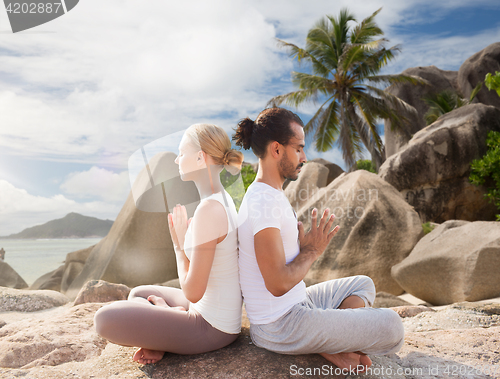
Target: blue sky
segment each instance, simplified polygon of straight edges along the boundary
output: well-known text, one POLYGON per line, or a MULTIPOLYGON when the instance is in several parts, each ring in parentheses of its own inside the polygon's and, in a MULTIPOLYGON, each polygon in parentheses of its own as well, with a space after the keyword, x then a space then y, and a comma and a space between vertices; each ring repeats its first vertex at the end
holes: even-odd
MULTIPOLYGON (((435 65, 441 69, 457 70, 466 58, 494 42, 500 41, 500 3, 495 0, 414 1, 380 0, 252 1, 234 0, 179 2, 167 1, 144 4, 138 0, 84 0, 70 12, 51 22, 23 32, 12 34, 4 7, 0 5, 0 235, 6 235, 62 216, 73 211, 94 217, 115 219, 130 189, 127 168, 128 157, 142 146, 199 122, 216 123, 231 133, 238 120, 246 116, 255 117, 271 97, 291 90, 290 71, 297 68, 284 51, 276 47, 275 36, 303 46, 307 31, 321 16, 335 14, 346 5, 360 20, 383 6, 376 19, 390 41, 389 45, 402 44, 402 53, 386 67, 386 73, 398 73, 409 67, 435 65)), ((321 155, 308 149, 308 159, 320 156, 343 166, 338 148, 321 155)), ((306 122, 314 109, 312 105, 298 110, 306 122)), ((247 152, 247 161, 256 160, 247 152)))

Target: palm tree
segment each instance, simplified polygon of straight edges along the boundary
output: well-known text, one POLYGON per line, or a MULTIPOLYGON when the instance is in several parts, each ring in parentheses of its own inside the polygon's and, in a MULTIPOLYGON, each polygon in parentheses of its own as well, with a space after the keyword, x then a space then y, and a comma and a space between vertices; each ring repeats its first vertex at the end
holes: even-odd
POLYGON ((427 124, 429 125, 437 120, 442 115, 452 111, 453 110, 472 103, 477 94, 482 89, 482 82, 479 82, 472 92, 468 100, 464 98, 460 93, 452 90, 447 90, 424 97, 423 100, 429 105, 429 109, 424 116, 427 124))
POLYGON ((380 84, 424 84, 424 80, 418 77, 403 75, 377 75, 380 71, 400 50, 399 45, 385 49, 386 38, 379 38, 383 33, 374 20, 381 8, 355 26, 351 23, 356 18, 346 9, 342 9, 338 17, 328 16, 318 21, 308 32, 305 49, 278 39, 280 46, 290 49, 290 56, 298 59, 299 63, 306 62, 311 65, 312 73, 292 72, 292 82, 297 86, 298 90, 272 98, 267 105, 276 106, 283 103, 295 107, 309 101, 316 103, 321 100, 322 104, 304 128, 306 135, 313 134, 316 150, 324 152, 332 148, 335 142, 340 145, 345 163, 352 169, 363 150, 363 144, 371 154, 372 160, 378 169, 385 159, 385 150, 377 129, 377 120, 382 119, 389 119, 394 126, 399 128, 409 135, 404 125, 410 116, 416 116, 416 110, 402 100, 380 88, 380 84))

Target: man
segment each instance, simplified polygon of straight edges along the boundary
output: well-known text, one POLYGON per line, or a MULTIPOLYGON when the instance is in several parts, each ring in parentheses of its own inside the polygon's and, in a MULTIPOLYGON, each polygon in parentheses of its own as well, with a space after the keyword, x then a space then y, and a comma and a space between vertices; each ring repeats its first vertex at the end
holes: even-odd
POLYGON ((318 209, 313 209, 311 215, 312 227, 306 234, 301 222, 297 222, 296 216, 282 189, 285 179, 296 180, 303 165, 306 161, 303 123, 297 115, 283 108, 270 108, 261 112, 254 122, 248 118, 240 121, 233 140, 245 149, 251 148, 260 161, 256 179, 247 190, 239 211, 239 259, 240 281, 246 309, 250 322, 250 333, 253 341, 256 345, 278 353, 289 354, 318 353, 341 369, 365 371, 372 363, 367 354, 385 354, 398 351, 404 342, 404 330, 399 316, 392 310, 370 308, 375 298, 375 288, 371 279, 365 276, 356 276, 328 281, 306 288, 303 279, 314 261, 322 254, 340 226, 331 230, 335 216, 325 209, 318 224, 318 209))

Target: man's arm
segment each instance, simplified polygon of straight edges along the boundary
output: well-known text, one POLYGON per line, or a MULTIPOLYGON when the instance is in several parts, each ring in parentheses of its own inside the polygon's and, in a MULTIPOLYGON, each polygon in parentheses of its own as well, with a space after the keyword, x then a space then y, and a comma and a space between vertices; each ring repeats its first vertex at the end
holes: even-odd
POLYGON ((312 264, 323 252, 331 240, 338 230, 339 225, 329 232, 335 218, 333 214, 329 217, 329 209, 325 210, 318 226, 317 223, 317 209, 312 210, 311 227, 309 233, 304 233, 303 225, 299 222, 298 226, 299 232, 300 252, 293 261, 287 264, 282 240, 279 229, 273 227, 264 229, 258 232, 254 237, 254 244, 257 262, 267 288, 269 292, 275 296, 281 296, 285 294, 304 278, 312 264))

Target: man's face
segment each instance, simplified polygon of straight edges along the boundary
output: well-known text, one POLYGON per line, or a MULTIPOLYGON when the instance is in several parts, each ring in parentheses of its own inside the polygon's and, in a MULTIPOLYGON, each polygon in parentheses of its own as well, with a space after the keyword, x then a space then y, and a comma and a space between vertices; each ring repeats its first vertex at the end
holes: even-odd
POLYGON ((279 163, 279 168, 281 176, 285 179, 288 179, 293 181, 297 180, 301 168, 306 161, 306 156, 304 151, 305 143, 305 137, 303 129, 298 123, 291 123, 291 127, 294 132, 294 137, 291 138, 288 144, 284 146, 284 153, 279 163))

